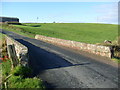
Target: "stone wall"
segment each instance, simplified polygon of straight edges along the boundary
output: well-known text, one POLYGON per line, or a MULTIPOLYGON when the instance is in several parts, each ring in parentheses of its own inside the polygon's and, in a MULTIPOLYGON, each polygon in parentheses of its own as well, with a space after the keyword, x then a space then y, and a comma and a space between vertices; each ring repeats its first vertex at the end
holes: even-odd
POLYGON ((10 37, 6 36, 7 47, 9 45, 14 45, 17 58, 19 61, 19 63, 25 66, 29 65, 28 64, 28 48, 17 41, 10 37))
POLYGON ((111 58, 111 48, 106 46, 95 45, 93 44, 89 44, 78 42, 69 40, 65 40, 56 38, 48 37, 40 35, 36 35, 35 38, 36 39, 48 42, 55 44, 64 46, 72 48, 79 50, 87 51, 88 52, 103 56, 111 58))

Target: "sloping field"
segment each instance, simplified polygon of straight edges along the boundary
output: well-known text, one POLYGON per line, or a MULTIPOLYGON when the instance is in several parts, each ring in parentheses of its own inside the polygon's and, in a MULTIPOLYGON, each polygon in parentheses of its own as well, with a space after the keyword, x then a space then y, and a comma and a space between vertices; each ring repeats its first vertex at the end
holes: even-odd
POLYGON ((14 26, 22 29, 20 31, 24 33, 29 34, 35 35, 37 34, 53 37, 69 40, 77 41, 81 42, 90 43, 101 43, 105 41, 103 40, 110 40, 112 41, 116 39, 118 35, 118 25, 108 24, 104 24, 88 23, 25 23, 22 25, 14 25, 14 26))

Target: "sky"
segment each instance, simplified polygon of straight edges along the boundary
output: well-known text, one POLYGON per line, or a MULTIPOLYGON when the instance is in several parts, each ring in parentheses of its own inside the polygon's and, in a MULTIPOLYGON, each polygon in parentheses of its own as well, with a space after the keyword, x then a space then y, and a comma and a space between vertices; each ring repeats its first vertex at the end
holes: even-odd
POLYGON ((1 2, 1 6, 0 11, 2 11, 0 16, 11 17, 17 17, 21 20, 19 21, 23 23, 29 22, 34 23, 36 22, 41 23, 51 23, 55 21, 55 22, 62 23, 104 23, 117 24, 118 22, 118 2, 94 2, 96 1, 92 2, 32 2, 28 1, 24 2, 15 2, 11 0, 11 2, 5 1, 1 2))

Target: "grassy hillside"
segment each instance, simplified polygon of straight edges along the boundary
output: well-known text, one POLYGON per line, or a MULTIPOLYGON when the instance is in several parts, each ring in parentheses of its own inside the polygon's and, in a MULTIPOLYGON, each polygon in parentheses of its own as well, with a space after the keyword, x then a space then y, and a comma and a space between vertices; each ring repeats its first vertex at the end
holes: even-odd
POLYGON ((37 34, 53 37, 69 40, 80 41, 78 42, 93 43, 101 43, 105 41, 103 40, 112 40, 112 41, 116 39, 118 35, 117 36, 118 32, 118 27, 117 25, 107 24, 103 24, 87 23, 36 23, 38 24, 34 23, 25 23, 27 24, 19 25, 14 25, 14 27, 19 28, 21 29, 19 30, 20 29, 13 30, 13 31, 26 34, 31 35, 33 36, 37 34))

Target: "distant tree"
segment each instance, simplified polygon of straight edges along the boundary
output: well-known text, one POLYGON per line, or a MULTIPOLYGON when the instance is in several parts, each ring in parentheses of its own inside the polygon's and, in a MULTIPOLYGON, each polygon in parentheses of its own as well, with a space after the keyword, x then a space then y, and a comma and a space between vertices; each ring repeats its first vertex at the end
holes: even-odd
POLYGON ((57 23, 55 21, 52 23, 57 23))
POLYGON ((39 16, 38 18, 37 16, 37 24, 38 22, 39 16))

